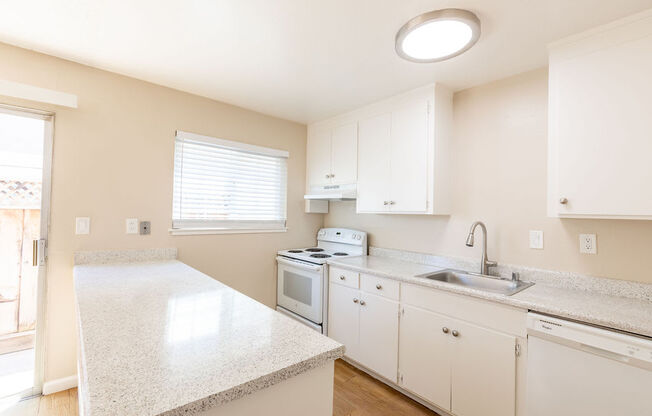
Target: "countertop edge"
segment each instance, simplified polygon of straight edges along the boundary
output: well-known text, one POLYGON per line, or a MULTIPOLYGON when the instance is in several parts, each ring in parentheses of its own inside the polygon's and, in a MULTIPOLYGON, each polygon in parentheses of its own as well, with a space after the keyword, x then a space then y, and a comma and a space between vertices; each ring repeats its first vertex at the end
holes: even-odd
MULTIPOLYGON (((345 269, 377 276, 429 288, 441 290, 447 292, 471 297, 522 309, 553 315, 568 319, 579 321, 613 330, 627 332, 634 335, 652 338, 652 331, 624 322, 615 322, 576 312, 571 312, 517 298, 520 292, 510 296, 502 295, 480 290, 461 287, 432 280, 428 280, 411 275, 397 274, 350 264, 336 260, 329 260, 328 264, 345 269)), ((433 271, 437 271, 447 269, 443 267, 407 262, 403 260, 396 260, 404 263, 408 263, 429 268, 433 271)), ((537 285, 546 286, 538 282, 537 285)))
POLYGON ((344 344, 331 350, 294 364, 290 366, 226 390, 159 414, 158 416, 169 416, 186 415, 208 410, 249 395, 324 365, 331 361, 334 361, 344 355, 344 344))

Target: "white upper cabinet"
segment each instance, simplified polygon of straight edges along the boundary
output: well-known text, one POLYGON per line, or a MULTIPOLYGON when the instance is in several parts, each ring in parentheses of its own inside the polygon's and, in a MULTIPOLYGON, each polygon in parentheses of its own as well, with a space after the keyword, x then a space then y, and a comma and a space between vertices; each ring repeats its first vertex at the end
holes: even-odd
POLYGON ((330 183, 331 165, 331 131, 318 131, 313 134, 308 136, 307 147, 307 152, 308 180, 311 185, 324 185, 330 183))
POLYGON ((452 110, 452 95, 447 89, 439 85, 425 87, 375 105, 370 115, 359 120, 358 188, 357 213, 442 214, 449 214, 448 153, 449 129, 452 110))
POLYGON ((357 162, 358 140, 358 127, 357 123, 350 123, 333 128, 331 140, 331 179, 333 184, 346 184, 355 183, 357 179, 357 162))
POLYGON ((387 113, 361 120, 359 124, 359 159, 358 166, 359 170, 358 181, 357 210, 363 212, 381 212, 387 209, 388 196, 387 191, 391 179, 390 172, 390 146, 391 124, 391 114, 387 113))
POLYGON ((441 85, 428 85, 328 120, 312 124, 308 127, 308 152, 307 165, 308 187, 330 185, 357 184, 357 213, 429 214, 450 214, 449 155, 450 129, 452 118, 452 92, 441 85))
POLYGON ((649 165, 652 152, 652 118, 649 113, 652 103, 652 11, 647 11, 558 42, 550 47, 549 96, 548 215, 552 216, 582 218, 617 218, 652 219, 652 170, 649 165))
POLYGON ((356 121, 333 127, 328 126, 310 129, 307 142, 307 167, 308 187, 317 186, 355 183, 357 179, 357 142, 358 127, 356 121))

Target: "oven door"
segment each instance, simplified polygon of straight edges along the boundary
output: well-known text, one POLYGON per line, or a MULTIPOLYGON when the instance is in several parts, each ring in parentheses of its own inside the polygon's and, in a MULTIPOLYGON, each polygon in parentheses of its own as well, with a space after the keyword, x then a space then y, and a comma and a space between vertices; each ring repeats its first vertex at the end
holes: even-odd
POLYGON ((277 257, 278 269, 277 304, 315 323, 322 324, 323 278, 323 266, 297 261, 282 257, 277 257))

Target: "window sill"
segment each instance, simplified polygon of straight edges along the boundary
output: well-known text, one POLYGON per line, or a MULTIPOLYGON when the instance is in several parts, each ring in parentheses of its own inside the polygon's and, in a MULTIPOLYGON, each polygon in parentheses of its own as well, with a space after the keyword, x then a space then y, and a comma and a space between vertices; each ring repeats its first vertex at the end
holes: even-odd
POLYGON ((277 229, 234 229, 212 228, 184 228, 182 229, 169 229, 170 235, 205 235, 228 234, 247 234, 270 233, 276 233, 287 232, 287 228, 277 229))

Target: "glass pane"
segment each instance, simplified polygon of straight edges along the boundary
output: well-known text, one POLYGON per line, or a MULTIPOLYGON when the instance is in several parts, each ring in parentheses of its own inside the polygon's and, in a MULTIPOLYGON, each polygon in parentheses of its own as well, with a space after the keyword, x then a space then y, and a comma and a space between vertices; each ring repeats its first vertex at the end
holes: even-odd
POLYGON ((284 271, 283 282, 283 291, 284 295, 309 306, 312 306, 312 279, 308 277, 289 271, 284 271))

